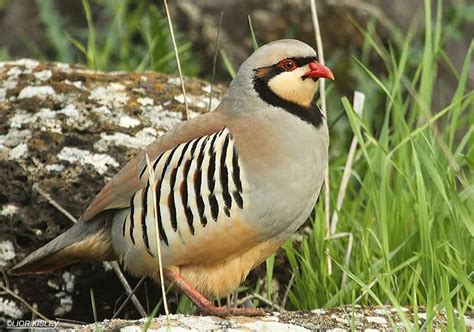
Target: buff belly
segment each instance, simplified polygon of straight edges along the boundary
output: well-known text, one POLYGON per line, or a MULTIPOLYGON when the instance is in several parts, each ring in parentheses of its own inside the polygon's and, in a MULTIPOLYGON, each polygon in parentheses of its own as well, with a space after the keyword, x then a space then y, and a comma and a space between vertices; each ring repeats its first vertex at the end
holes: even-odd
MULTIPOLYGON (((175 241, 169 246, 161 245, 163 268, 170 269, 181 274, 197 290, 202 294, 209 297, 221 297, 233 292, 246 277, 251 270, 262 262, 283 244, 283 239, 262 239, 256 229, 248 223, 238 219, 221 220, 216 223, 209 223, 204 229, 200 229, 195 235, 186 235, 183 241, 175 241)), ((133 245, 127 235, 123 236, 120 225, 129 212, 125 209, 115 216, 116 220, 113 224, 112 232, 114 251, 128 271, 137 276, 147 276, 159 282, 159 268, 157 252, 152 253, 147 252, 142 242, 138 241, 133 245)), ((137 234, 138 240, 142 234, 137 234)))
POLYGON ((247 276, 252 269, 260 264, 273 253, 282 245, 282 241, 271 240, 257 245, 245 252, 233 255, 229 257, 211 264, 197 264, 168 267, 179 273, 190 282, 190 284, 204 296, 220 298, 229 294, 237 288, 247 276))

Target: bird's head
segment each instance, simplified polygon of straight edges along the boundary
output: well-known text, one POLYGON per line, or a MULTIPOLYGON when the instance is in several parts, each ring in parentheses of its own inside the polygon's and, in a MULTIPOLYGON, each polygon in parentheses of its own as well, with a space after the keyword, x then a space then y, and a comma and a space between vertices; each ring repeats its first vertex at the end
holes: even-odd
POLYGON ((300 41, 291 39, 273 41, 259 48, 242 64, 236 77, 232 85, 237 86, 250 88, 257 92, 259 98, 272 105, 284 107, 290 105, 295 105, 295 107, 310 107, 313 98, 316 90, 316 81, 320 78, 325 78, 334 79, 332 72, 325 66, 316 61, 316 53, 314 49, 308 45, 300 41))

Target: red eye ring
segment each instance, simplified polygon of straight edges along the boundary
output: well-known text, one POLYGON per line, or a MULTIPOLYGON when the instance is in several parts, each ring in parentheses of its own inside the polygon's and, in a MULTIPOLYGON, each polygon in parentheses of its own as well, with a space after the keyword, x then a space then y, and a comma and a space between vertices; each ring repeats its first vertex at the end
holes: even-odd
POLYGON ((278 67, 284 70, 289 72, 295 70, 297 67, 296 63, 292 60, 290 59, 286 59, 281 61, 277 64, 277 68, 278 67))

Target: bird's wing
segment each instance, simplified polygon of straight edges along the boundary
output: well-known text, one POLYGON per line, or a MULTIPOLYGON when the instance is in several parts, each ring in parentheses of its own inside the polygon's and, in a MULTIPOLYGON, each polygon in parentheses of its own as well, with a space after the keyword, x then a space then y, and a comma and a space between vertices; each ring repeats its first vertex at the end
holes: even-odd
POLYGON ((80 220, 88 221, 92 219, 100 213, 105 210, 120 208, 125 208, 129 206, 132 195, 146 185, 146 177, 142 176, 146 167, 146 153, 150 160, 154 160, 165 151, 171 150, 180 144, 188 142, 196 138, 202 137, 216 132, 222 129, 225 125, 225 117, 223 113, 215 111, 200 116, 179 125, 161 136, 153 143, 140 152, 131 160, 104 186, 81 216, 80 220))
MULTIPOLYGON (((116 238, 120 238, 121 244, 116 243, 117 247, 124 248, 123 253, 130 253, 129 248, 141 248, 147 251, 153 256, 157 251, 156 240, 158 234, 163 244, 164 261, 177 265, 200 262, 227 257, 256 242, 252 237, 255 231, 246 220, 248 209, 251 203, 247 200, 249 189, 230 130, 226 127, 217 132, 188 141, 163 152, 152 163, 154 178, 152 182, 148 181, 144 187, 134 193, 130 199, 129 208, 115 218, 116 238)), ((142 175, 148 180, 148 174, 142 175)))

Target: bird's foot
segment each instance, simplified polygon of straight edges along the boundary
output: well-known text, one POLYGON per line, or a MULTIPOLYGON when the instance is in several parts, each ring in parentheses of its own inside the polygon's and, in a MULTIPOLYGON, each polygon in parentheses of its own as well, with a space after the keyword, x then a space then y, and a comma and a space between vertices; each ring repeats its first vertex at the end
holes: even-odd
POLYGON ((220 307, 216 306, 202 295, 195 289, 189 283, 183 276, 176 272, 166 269, 163 272, 166 279, 174 283, 174 285, 190 299, 196 306, 199 312, 206 315, 211 315, 220 317, 233 316, 246 316, 250 317, 257 316, 261 316, 265 315, 265 311, 263 309, 255 308, 235 308, 223 306, 220 307))
POLYGON ((245 316, 249 317, 264 316, 266 312, 262 309, 258 308, 235 308, 224 306, 215 306, 210 303, 206 305, 201 304, 198 308, 199 312, 203 314, 221 317, 234 316, 245 316))

